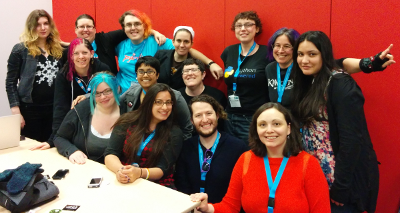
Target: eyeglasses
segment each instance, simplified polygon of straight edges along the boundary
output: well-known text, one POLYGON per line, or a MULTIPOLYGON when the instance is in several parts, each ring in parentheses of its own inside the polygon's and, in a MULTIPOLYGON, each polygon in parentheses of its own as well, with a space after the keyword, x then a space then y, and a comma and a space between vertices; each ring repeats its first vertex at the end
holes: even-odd
POLYGON ((85 25, 81 26, 77 26, 77 28, 81 29, 79 30, 84 30, 85 28, 89 30, 95 29, 94 28, 94 26, 92 25, 85 25))
POLYGON ((274 44, 273 43, 272 48, 276 50, 280 50, 281 48, 285 51, 289 50, 293 48, 293 46, 288 44, 283 45, 283 46, 279 44, 274 44))
POLYGON ((109 89, 107 89, 102 92, 96 92, 95 97, 101 97, 101 93, 102 94, 105 96, 109 95, 113 92, 112 91, 109 87, 109 89))
POLYGON ((147 74, 149 76, 155 75, 156 71, 152 70, 145 71, 141 70, 139 70, 137 71, 138 75, 143 75, 147 74))
POLYGON ((137 28, 141 27, 143 24, 144 23, 139 22, 135 22, 133 23, 127 23, 123 26, 125 26, 125 28, 130 28, 130 29, 134 27, 137 28))
POLYGON ((205 153, 205 156, 202 164, 201 171, 202 172, 208 172, 210 169, 210 164, 206 161, 209 160, 213 157, 213 152, 209 149, 207 149, 205 153))
POLYGON ((160 100, 156 100, 155 99, 154 104, 158 106, 163 106, 164 104, 168 107, 171 107, 173 105, 173 101, 170 101, 170 100, 163 102, 165 101, 160 100))
POLYGON ((190 69, 183 69, 182 72, 183 75, 188 75, 191 71, 192 73, 196 73, 201 70, 198 68, 192 68, 190 69))
POLYGON ((254 24, 255 26, 255 23, 246 23, 244 24, 237 24, 235 25, 235 29, 242 29, 243 26, 247 29, 251 28, 254 24))

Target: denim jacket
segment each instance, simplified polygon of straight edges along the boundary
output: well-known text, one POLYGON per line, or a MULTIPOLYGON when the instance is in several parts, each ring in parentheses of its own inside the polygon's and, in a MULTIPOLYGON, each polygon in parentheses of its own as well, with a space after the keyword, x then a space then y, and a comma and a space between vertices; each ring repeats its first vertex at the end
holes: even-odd
POLYGON ((31 95, 33 88, 34 81, 37 68, 38 56, 34 57, 30 55, 28 50, 22 42, 15 45, 12 50, 8 60, 6 82, 6 90, 10 106, 10 108, 15 106, 19 106, 21 101, 27 103, 33 103, 31 95))

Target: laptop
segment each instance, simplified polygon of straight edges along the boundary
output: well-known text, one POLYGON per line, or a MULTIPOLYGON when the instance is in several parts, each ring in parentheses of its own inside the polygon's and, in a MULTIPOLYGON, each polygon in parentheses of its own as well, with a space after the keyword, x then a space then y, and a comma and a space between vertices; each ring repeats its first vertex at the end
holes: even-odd
POLYGON ((0 117, 0 128, 1 132, 0 139, 0 149, 4 149, 19 146, 20 138, 21 127, 20 126, 20 121, 21 117, 20 114, 15 114, 17 115, 13 115, 0 117))

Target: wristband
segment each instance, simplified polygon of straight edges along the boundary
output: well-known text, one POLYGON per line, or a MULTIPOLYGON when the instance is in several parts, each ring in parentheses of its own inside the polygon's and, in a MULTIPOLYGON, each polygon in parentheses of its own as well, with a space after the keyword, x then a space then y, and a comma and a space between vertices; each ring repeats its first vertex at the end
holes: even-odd
POLYGON ((365 73, 370 73, 376 71, 382 71, 386 69, 386 67, 382 67, 383 64, 389 60, 389 59, 386 58, 382 59, 378 56, 380 56, 382 52, 381 52, 376 55, 368 58, 364 58, 360 60, 359 65, 360 69, 365 73))
POLYGON ((150 175, 150 172, 148 168, 146 168, 147 170, 147 175, 146 180, 148 180, 150 175))
POLYGON ((208 64, 209 67, 216 62, 212 61, 208 64))

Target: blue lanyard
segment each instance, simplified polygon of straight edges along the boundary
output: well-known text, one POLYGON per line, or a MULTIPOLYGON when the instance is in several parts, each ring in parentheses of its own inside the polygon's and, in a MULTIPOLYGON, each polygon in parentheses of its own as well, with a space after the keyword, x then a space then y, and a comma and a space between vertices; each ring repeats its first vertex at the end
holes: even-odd
POLYGON ((268 213, 272 213, 274 208, 276 190, 279 184, 281 178, 286 166, 289 159, 290 158, 284 157, 283 159, 280 166, 277 174, 275 178, 275 183, 272 179, 272 178, 268 156, 265 156, 264 158, 264 162, 267 178, 269 190, 268 210, 268 213))
POLYGON ((94 40, 91 45, 92 45, 94 52, 94 58, 98 58, 98 56, 96 52, 97 50, 97 46, 94 40))
MULTIPOLYGON (((238 65, 236 72, 235 70, 234 78, 237 78, 240 72, 240 67, 243 62, 248 55, 254 50, 256 46, 256 43, 255 40, 252 46, 247 54, 243 59, 242 61, 241 58, 241 50, 242 52, 241 44, 239 44, 239 52, 237 65, 238 65)), ((233 84, 233 91, 235 94, 237 86, 236 82, 234 83, 233 84)))
MULTIPOLYGON (((203 151, 200 144, 200 136, 198 140, 198 145, 199 159, 200 165, 201 181, 205 181, 206 180, 206 176, 207 172, 205 171, 202 172, 202 166, 204 159, 203 155, 203 151)), ((214 156, 216 148, 219 142, 220 136, 219 132, 217 130, 217 136, 211 149, 211 152, 213 153, 213 157, 214 156)), ((206 161, 209 162, 207 163, 211 164, 212 157, 206 161)), ((205 189, 201 187, 200 190, 200 192, 205 192, 205 189)))
POLYGON ((278 98, 277 102, 280 103, 282 102, 282 97, 286 86, 288 82, 292 67, 293 67, 293 63, 288 67, 286 72, 283 84, 281 86, 281 76, 279 63, 277 63, 277 86, 278 98))
POLYGON ((146 91, 142 88, 142 93, 143 91, 144 95, 146 95, 146 91))
POLYGON ((142 140, 142 141, 138 151, 137 154, 137 156, 141 156, 143 150, 146 146, 151 140, 154 136, 156 131, 155 130, 145 139, 147 140, 143 141, 144 137, 143 135, 142 140))
MULTIPOLYGON (((91 90, 91 88, 90 83, 88 83, 87 88, 87 90, 85 87, 82 82, 83 82, 83 80, 77 77, 75 77, 75 79, 78 84, 82 89, 85 93, 89 93, 91 90)), ((88 81, 90 82, 90 80, 88 81)))

